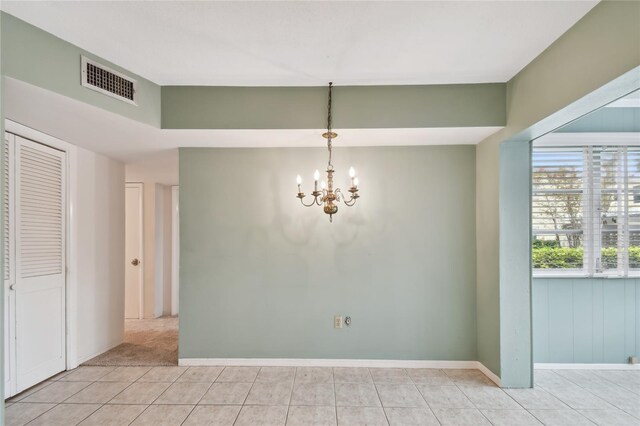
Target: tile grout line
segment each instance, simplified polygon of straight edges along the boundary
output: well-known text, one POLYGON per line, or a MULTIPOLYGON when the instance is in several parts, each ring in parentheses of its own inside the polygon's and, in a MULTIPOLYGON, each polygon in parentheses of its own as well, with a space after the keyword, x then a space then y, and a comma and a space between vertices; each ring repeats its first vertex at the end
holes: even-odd
POLYGON ((384 409, 384 405, 380 396, 380 394, 374 377, 373 376, 373 372, 372 374, 369 368, 370 375, 371 374, 374 385, 375 390, 381 405, 381 408, 388 426, 390 424, 385 410, 384 409))
POLYGON ((287 411, 285 417, 285 426, 288 422, 288 418, 289 412, 291 405, 291 401, 293 397, 293 393, 295 388, 295 381, 297 374, 297 373, 298 367, 294 368, 294 379, 292 383, 291 392, 290 396, 289 397, 289 401, 287 405, 287 411))

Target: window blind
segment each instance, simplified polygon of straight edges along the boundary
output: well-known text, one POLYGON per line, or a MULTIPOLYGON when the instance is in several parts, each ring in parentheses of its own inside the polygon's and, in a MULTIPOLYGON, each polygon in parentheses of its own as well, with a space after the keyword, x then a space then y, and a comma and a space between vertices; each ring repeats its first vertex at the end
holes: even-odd
POLYGON ((545 269, 591 275, 597 274, 623 276, 640 271, 640 147, 630 146, 590 146, 586 147, 534 147, 532 157, 533 161, 532 182, 533 268, 541 271, 545 269))

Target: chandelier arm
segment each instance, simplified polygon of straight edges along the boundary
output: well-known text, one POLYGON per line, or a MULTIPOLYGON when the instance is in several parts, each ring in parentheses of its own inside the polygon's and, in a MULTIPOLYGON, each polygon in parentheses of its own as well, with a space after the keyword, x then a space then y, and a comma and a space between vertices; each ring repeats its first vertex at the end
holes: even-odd
MULTIPOLYGON (((306 207, 310 207, 314 205, 316 203, 317 197, 314 197, 310 204, 305 204, 303 198, 299 198, 301 202, 302 205, 306 207)), ((306 199, 306 196, 305 197, 306 199)))
POLYGON ((347 200, 345 196, 340 189, 336 189, 335 193, 341 195, 341 201, 344 202, 345 205, 349 206, 353 206, 355 203, 358 197, 354 197, 353 193, 350 198, 347 200))

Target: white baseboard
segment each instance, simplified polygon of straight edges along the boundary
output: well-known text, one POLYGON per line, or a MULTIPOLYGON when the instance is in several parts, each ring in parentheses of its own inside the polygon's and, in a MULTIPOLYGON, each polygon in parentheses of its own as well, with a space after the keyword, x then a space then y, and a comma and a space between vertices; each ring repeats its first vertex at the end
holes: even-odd
POLYGON ((534 363, 534 369, 543 370, 640 370, 640 364, 601 364, 579 363, 534 363))
POLYGON ((358 367, 381 368, 422 368, 445 369, 478 369, 499 386, 500 386, 500 378, 481 363, 477 361, 457 361, 435 360, 386 360, 364 359, 291 359, 269 358, 180 358, 177 364, 181 366, 281 366, 304 367, 358 367))
POLYGON ((478 361, 476 361, 478 370, 479 370, 484 374, 498 386, 501 387, 501 378, 494 373, 488 368, 485 365, 478 361))

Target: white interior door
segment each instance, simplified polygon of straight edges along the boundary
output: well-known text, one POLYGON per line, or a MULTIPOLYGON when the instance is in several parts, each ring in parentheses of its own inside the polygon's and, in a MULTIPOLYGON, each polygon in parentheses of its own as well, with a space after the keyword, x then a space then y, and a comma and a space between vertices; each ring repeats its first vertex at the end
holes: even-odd
POLYGON ((16 392, 19 392, 64 370, 66 361, 65 342, 66 206, 66 160, 65 153, 15 135, 13 188, 14 192, 14 227, 9 231, 15 241, 15 256, 11 263, 15 270, 15 283, 11 284, 15 299, 15 346, 16 392))
POLYGON ((143 319, 143 268, 141 264, 143 245, 143 184, 139 183, 126 183, 126 196, 125 205, 126 211, 125 226, 126 238, 125 257, 126 261, 125 288, 125 318, 130 319, 143 319))
POLYGON ((11 290, 15 283, 15 268, 11 265, 14 259, 14 252, 13 223, 14 215, 13 208, 14 204, 13 197, 13 163, 14 135, 5 132, 3 148, 3 185, 2 190, 3 230, 3 253, 4 269, 3 274, 4 296, 4 362, 5 396, 11 396, 16 394, 15 347, 15 292, 11 290))

